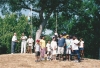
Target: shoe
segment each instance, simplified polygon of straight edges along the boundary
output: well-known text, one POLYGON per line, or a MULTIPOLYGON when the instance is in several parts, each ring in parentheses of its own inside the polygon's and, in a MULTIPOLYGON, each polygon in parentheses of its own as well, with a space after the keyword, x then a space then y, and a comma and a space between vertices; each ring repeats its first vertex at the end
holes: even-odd
POLYGON ((49 60, 48 58, 47 60, 49 60))
POLYGON ((46 59, 42 58, 41 61, 42 59, 42 61, 46 59))
POLYGON ((81 60, 78 60, 78 62, 81 62, 81 60))
POLYGON ((35 62, 38 62, 38 60, 35 60, 35 62))
POLYGON ((39 62, 40 62, 40 60, 36 60, 39 62))
POLYGON ((80 62, 78 60, 74 60, 74 62, 80 62))

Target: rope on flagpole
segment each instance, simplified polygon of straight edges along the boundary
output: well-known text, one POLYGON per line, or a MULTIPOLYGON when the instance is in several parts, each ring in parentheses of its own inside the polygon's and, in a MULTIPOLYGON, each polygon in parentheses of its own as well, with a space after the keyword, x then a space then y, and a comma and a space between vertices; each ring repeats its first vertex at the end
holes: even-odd
POLYGON ((56 15, 56 24, 55 29, 56 27, 55 31, 55 35, 58 36, 57 29, 57 12, 56 15))
POLYGON ((33 30, 32 19, 32 5, 31 8, 31 25, 30 23, 31 27, 31 35, 33 38, 33 30))
POLYGON ((56 34, 57 32, 57 12, 56 14, 56 34))

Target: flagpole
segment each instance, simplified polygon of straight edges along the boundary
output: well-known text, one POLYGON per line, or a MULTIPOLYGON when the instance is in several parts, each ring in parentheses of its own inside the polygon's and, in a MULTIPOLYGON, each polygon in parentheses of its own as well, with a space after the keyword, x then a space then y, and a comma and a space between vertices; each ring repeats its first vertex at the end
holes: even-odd
POLYGON ((32 21, 32 5, 31 8, 31 25, 30 23, 31 29, 31 35, 33 38, 33 32, 32 21))
POLYGON ((56 14, 56 34, 57 32, 57 12, 56 14))
POLYGON ((55 31, 55 36, 58 36, 57 29, 57 12, 56 15, 56 20, 55 24, 56 22, 55 31))

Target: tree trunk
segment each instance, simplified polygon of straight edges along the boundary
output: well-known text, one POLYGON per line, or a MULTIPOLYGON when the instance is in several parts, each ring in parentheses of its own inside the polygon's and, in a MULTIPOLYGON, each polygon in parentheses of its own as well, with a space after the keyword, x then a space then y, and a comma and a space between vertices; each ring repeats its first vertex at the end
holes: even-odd
POLYGON ((44 28, 46 24, 48 19, 45 19, 40 25, 38 30, 36 32, 36 36, 35 40, 40 39, 40 37, 44 28))
POLYGON ((45 19, 43 17, 43 10, 41 10, 41 12, 39 14, 40 19, 42 22, 39 27, 39 28, 36 32, 36 36, 35 40, 40 39, 40 37, 44 28, 47 23, 48 18, 49 19, 52 12, 51 13, 47 13, 45 19))

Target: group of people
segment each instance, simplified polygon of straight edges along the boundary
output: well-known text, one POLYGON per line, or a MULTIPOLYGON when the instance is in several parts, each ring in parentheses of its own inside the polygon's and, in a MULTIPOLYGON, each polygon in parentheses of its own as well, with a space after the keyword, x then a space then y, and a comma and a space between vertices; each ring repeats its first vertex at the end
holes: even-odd
POLYGON ((47 60, 57 60, 61 61, 66 60, 71 61, 72 60, 72 56, 75 58, 73 58, 75 62, 80 62, 81 60, 82 58, 83 60, 84 54, 84 42, 81 37, 79 41, 76 36, 68 36, 70 35, 63 36, 63 34, 60 34, 59 38, 57 35, 55 35, 50 42, 50 40, 48 40, 47 44, 45 44, 44 35, 41 39, 37 40, 36 39, 36 43, 34 47, 35 47, 35 50, 36 62, 43 60, 45 60, 45 54, 47 54, 47 60))
MULTIPOLYGON (((32 53, 33 45, 34 41, 31 36, 30 34, 28 39, 27 36, 26 37, 24 33, 22 33, 22 35, 20 39, 21 41, 21 53, 27 53, 25 52, 30 53, 32 53), (27 45, 28 45, 28 46, 27 47, 27 45), (27 48, 27 49, 26 50, 26 48, 27 48)), ((20 41, 17 40, 17 34, 15 32, 12 38, 11 49, 11 54, 15 53, 16 43, 20 41)))
MULTIPOLYGON (((46 44, 45 37, 43 36, 41 36, 41 38, 36 40, 36 41, 35 45, 33 45, 34 41, 30 35, 28 39, 27 36, 23 35, 25 34, 23 32, 21 38, 20 36, 21 44, 21 53, 32 53, 33 46, 34 46, 35 52, 35 54, 36 60, 34 61, 38 62, 42 60, 46 60, 44 59, 51 60, 57 60, 61 61, 66 60, 71 61, 73 58, 75 62, 80 62, 81 60, 82 58, 83 60, 84 54, 84 41, 83 41, 81 37, 79 41, 76 36, 65 35, 61 34, 58 36, 56 33, 55 36, 51 39, 53 40, 48 40, 46 44), (27 47, 25 46, 28 45, 27 47)), ((16 42, 19 42, 17 39, 16 33, 15 32, 12 38, 11 50, 11 54, 13 54, 15 51, 16 42)))

